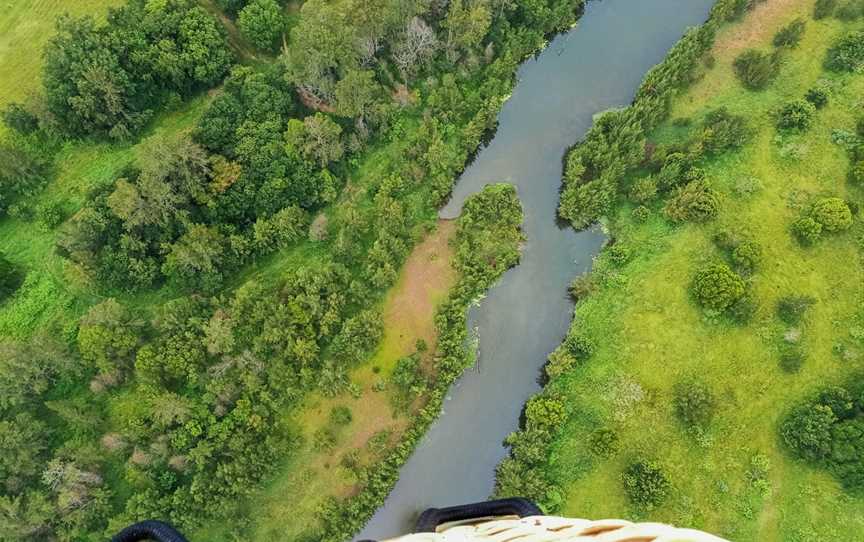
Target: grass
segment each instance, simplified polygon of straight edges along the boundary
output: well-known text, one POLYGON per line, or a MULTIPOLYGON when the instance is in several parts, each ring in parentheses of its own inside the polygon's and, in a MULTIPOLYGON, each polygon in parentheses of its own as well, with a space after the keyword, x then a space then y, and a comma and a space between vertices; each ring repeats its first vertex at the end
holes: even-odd
MULTIPOLYGON (((830 75, 821 68, 826 48, 846 26, 835 20, 811 21, 812 0, 773 0, 721 32, 713 51, 716 64, 675 102, 672 118, 699 118, 707 110, 721 105, 748 117, 757 131, 752 143, 707 165, 708 176, 723 195, 722 210, 714 224, 671 227, 655 213, 645 225, 632 222, 628 207, 613 218, 613 232, 635 255, 625 266, 598 272, 601 289, 576 307, 575 323, 596 341, 597 351, 589 361, 554 382, 553 387, 565 394, 572 416, 554 444, 548 468, 566 491, 563 515, 597 518, 621 516, 662 521, 703 529, 737 541, 854 540, 864 531, 864 507, 861 500, 846 494, 829 474, 793 460, 781 448, 777 435, 778 420, 795 404, 822 385, 838 380, 860 365, 861 345, 850 338, 850 330, 861 323, 863 265, 855 231, 826 238, 817 246, 805 250, 792 239, 788 229, 803 204, 818 196, 836 195, 860 203, 862 194, 844 182, 849 162, 845 152, 830 141, 833 128, 852 130, 864 88, 862 75, 830 75), (759 307, 751 324, 741 327, 707 318, 689 299, 687 288, 697 264, 721 257, 710 237, 723 227, 743 230, 764 248, 764 262, 751 281, 759 307), (799 15, 809 21, 802 45, 785 56, 779 78, 764 92, 745 91, 733 75, 731 61, 746 47, 768 48, 775 31, 799 15), (622 493, 621 472, 636 455, 658 459, 674 488, 666 502, 651 512, 633 510, 622 493), (801 330, 808 357, 799 374, 786 374, 777 366, 785 328, 773 314, 777 298, 789 294, 806 294, 818 299, 801 330), (718 399, 718 414, 703 435, 688 433, 675 418, 672 406, 672 386, 693 375, 705 381, 718 399), (806 134, 777 136, 772 114, 783 101, 797 98, 820 80, 832 90, 829 105, 818 112, 815 126, 806 134), (594 456, 586 443, 588 434, 600 426, 612 428, 620 438, 620 452, 605 460, 594 456), (747 468, 756 453, 769 458, 768 491, 763 493, 748 479, 747 468), (734 184, 743 177, 757 177, 763 189, 749 198, 735 195, 734 184), (841 359, 833 350, 841 342, 857 353, 856 359, 841 359)), ((682 130, 668 122, 649 137, 657 143, 680 138, 682 130)))

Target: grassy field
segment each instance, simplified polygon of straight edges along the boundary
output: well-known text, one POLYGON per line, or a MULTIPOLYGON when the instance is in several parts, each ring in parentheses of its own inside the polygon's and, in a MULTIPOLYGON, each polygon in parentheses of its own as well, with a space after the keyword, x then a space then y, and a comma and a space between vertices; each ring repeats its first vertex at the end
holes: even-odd
MULTIPOLYGON (((676 100, 671 118, 700 118, 708 109, 723 106, 748 118, 757 135, 742 149, 707 164, 708 177, 723 196, 719 217, 708 225, 671 226, 656 211, 646 223, 634 223, 629 205, 612 218, 611 230, 633 256, 624 266, 601 260, 594 276, 599 290, 576 307, 576 325, 595 341, 598 349, 589 361, 555 381, 552 388, 564 394, 572 415, 553 446, 549 469, 565 488, 563 515, 581 517, 640 517, 700 528, 740 541, 855 540, 864 532, 864 501, 846 494, 832 476, 793 460, 781 448, 777 434, 778 419, 808 394, 862 366, 863 345, 849 333, 862 324, 862 278, 860 214, 851 232, 827 237, 814 248, 802 248, 789 233, 790 224, 813 197, 836 196, 861 204, 863 194, 845 183, 849 160, 845 151, 831 141, 834 128, 854 131, 854 120, 861 112, 864 76, 828 74, 822 67, 825 51, 834 38, 851 24, 832 19, 812 21, 813 0, 772 0, 721 32, 712 53, 715 60, 702 79, 676 100), (763 264, 749 281, 759 307, 750 325, 740 326, 708 318, 690 299, 687 287, 699 263, 721 258, 710 237, 722 228, 739 230, 763 246, 763 264), (732 61, 746 47, 770 48, 773 34, 799 15, 809 21, 801 46, 785 55, 778 79, 763 92, 746 91, 733 75, 732 61), (655 458, 668 474, 673 490, 664 504, 647 514, 632 510, 622 489, 621 472, 635 456, 655 458), (776 300, 789 294, 813 296, 817 301, 800 331, 808 356, 798 374, 786 374, 777 365, 786 329, 775 316, 776 300), (695 377, 704 381, 718 399, 717 415, 704 435, 689 434, 675 418, 672 402, 674 384, 695 377), (813 128, 801 135, 777 135, 772 114, 782 102, 800 97, 817 83, 830 89, 829 105, 817 112, 813 128), (588 437, 598 426, 613 429, 619 437, 620 451, 608 458, 599 458, 589 450, 588 437), (757 454, 768 458, 767 491, 759 490, 748 473, 757 454), (740 195, 741 179, 758 179, 762 189, 750 196, 740 195)), ((686 128, 670 120, 648 138, 658 143, 683 139, 686 128)))

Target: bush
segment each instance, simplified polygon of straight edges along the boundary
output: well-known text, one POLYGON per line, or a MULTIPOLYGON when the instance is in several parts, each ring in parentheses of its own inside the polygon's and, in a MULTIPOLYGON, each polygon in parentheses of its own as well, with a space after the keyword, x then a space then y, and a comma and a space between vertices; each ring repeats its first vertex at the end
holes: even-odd
POLYGON ((777 47, 783 47, 794 48, 799 44, 803 36, 806 27, 806 23, 802 18, 797 18, 779 30, 775 35, 773 39, 773 44, 777 47))
POLYGON ((828 50, 825 62, 825 67, 831 71, 844 72, 850 72, 856 70, 864 61, 864 31, 857 31, 847 33, 838 39, 832 47, 828 50))
POLYGON ((864 3, 860 0, 847 0, 836 9, 835 16, 839 19, 845 21, 852 21, 861 17, 864 12, 864 3))
POLYGON ((687 427, 705 428, 710 422, 714 415, 716 408, 716 402, 714 396, 704 383, 697 381, 689 381, 676 384, 673 389, 673 405, 676 416, 687 427))
POLYGON ((253 0, 238 13, 237 25, 243 37, 260 50, 272 52, 278 49, 281 37, 285 29, 285 21, 282 9, 276 0, 253 0))
POLYGON ((698 303, 706 308, 723 311, 727 309, 745 294, 745 285, 743 279, 723 263, 713 263, 705 266, 696 273, 692 286, 693 293, 698 303))
POLYGON ((779 60, 778 55, 754 49, 748 49, 742 53, 734 60, 733 67, 736 75, 745 87, 751 90, 760 90, 765 88, 776 76, 779 70, 779 60))
POLYGON ((841 231, 849 229, 853 222, 851 210, 846 202, 840 198, 830 197, 821 200, 814 204, 810 214, 813 219, 821 225, 824 231, 833 232, 841 231))
POLYGON ((827 456, 831 448, 831 429, 837 419, 833 412, 828 406, 816 404, 807 404, 794 409, 781 426, 781 434, 784 441, 799 457, 811 460, 818 460, 827 456))
POLYGON ((329 417, 331 424, 338 426, 345 426, 351 424, 353 417, 350 408, 343 405, 332 408, 329 417))
POLYGON ((801 369, 806 357, 804 351, 798 347, 790 347, 783 350, 780 355, 779 366, 783 372, 791 374, 796 373, 801 369))
POLYGON ((829 17, 834 13, 836 6, 836 0, 817 0, 814 8, 813 17, 817 20, 829 17))
POLYGON ((707 181, 695 181, 677 189, 673 196, 664 207, 664 213, 667 218, 675 222, 689 221, 700 222, 705 222, 715 217, 719 210, 719 195, 716 191, 709 187, 707 181))
POLYGON ((849 181, 855 184, 860 186, 864 186, 864 160, 860 160, 855 162, 854 162, 850 168, 849 175, 849 181))
POLYGON ((621 475, 625 492, 631 503, 637 507, 650 510, 662 503, 667 496, 671 485, 667 477, 661 467, 653 461, 639 460, 630 464, 621 475))
POLYGON ((589 447, 592 453, 600 457, 605 458, 610 457, 616 453, 620 447, 618 434, 614 430, 606 428, 601 428, 593 431, 589 438, 589 447))
POLYGON ((820 109, 825 106, 828 102, 828 94, 823 88, 813 87, 808 90, 805 95, 805 100, 811 104, 817 109, 820 109))
POLYGON ((745 241, 738 244, 736 248, 732 251, 731 258, 735 266, 741 271, 749 273, 754 271, 760 264, 762 257, 762 250, 760 245, 753 241, 745 241))
POLYGON ((699 140, 704 151, 709 154, 715 154, 741 147, 750 138, 750 131, 745 116, 731 114, 726 107, 720 107, 709 112, 702 121, 702 131, 699 140))
POLYGON ((0 114, 4 123, 7 127, 20 133, 26 135, 33 133, 39 127, 38 118, 34 115, 23 106, 17 103, 10 103, 0 114))
POLYGON ((0 253, 0 302, 2 302, 12 295, 23 283, 23 276, 14 264, 7 259, 3 253, 0 253))
POLYGON ((59 202, 50 202, 38 206, 36 212, 36 219, 42 228, 48 230, 52 230, 61 224, 65 218, 62 206, 59 202))
POLYGON ((821 237, 821 233, 823 228, 821 224, 809 216, 803 216, 792 223, 791 230, 796 239, 803 245, 807 246, 815 244, 821 237))
POLYGON ((776 314, 781 321, 789 325, 797 325, 800 323, 807 311, 815 302, 814 298, 807 296, 796 296, 792 295, 783 297, 778 300, 776 310, 776 314))
POLYGON ((797 130, 802 131, 806 130, 811 126, 815 112, 815 106, 808 101, 802 99, 798 99, 787 103, 780 108, 777 117, 777 128, 783 130, 797 130))
POLYGON ((644 205, 639 206, 634 208, 631 213, 633 218, 636 222, 643 222, 647 221, 650 217, 651 213, 650 209, 644 205))
POLYGON ((655 197, 658 191, 657 181, 653 177, 649 176, 648 177, 638 178, 633 184, 630 191, 630 199, 636 203, 640 204, 649 201, 655 197))

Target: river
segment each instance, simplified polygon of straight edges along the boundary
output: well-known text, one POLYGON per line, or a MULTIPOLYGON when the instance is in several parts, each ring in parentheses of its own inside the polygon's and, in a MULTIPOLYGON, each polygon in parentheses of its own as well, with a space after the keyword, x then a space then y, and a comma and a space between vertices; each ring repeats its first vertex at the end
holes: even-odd
POLYGON ((589 2, 577 26, 555 38, 541 54, 520 66, 517 87, 500 112, 497 134, 460 177, 448 204, 439 212, 442 218, 458 217, 464 200, 487 184, 501 181, 515 184, 524 209, 526 241, 519 266, 508 271, 478 307, 469 314, 469 327, 479 329, 479 361, 452 386, 441 414, 402 469, 397 485, 357 538, 379 540, 410 532, 417 516, 423 509, 486 500, 493 490, 495 466, 507 455, 502 440, 516 428, 525 401, 539 390, 538 377, 548 354, 559 344, 568 329, 573 307, 566 290, 573 277, 586 271, 605 238, 597 231, 576 232, 555 222, 564 150, 587 133, 595 113, 630 102, 647 69, 659 62, 687 28, 704 22, 714 0, 596 0, 589 2))

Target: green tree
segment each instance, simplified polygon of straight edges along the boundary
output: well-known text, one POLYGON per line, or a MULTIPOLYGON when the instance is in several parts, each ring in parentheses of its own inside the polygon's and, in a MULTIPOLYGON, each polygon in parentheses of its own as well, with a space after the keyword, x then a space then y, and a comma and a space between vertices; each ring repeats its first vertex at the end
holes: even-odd
POLYGON ((83 359, 97 368, 104 374, 128 368, 131 364, 134 353, 141 340, 140 333, 141 325, 128 310, 112 297, 90 308, 91 309, 80 319, 77 339, 78 348, 83 359))
POLYGON ((695 380, 677 383, 673 389, 673 404, 676 415, 685 426, 704 428, 710 423, 716 410, 716 399, 708 387, 702 382, 695 380))
POLYGON ((286 24, 285 18, 281 7, 276 0, 253 0, 240 10, 237 22, 238 27, 243 37, 257 48, 265 51, 272 52, 278 49, 286 24))
POLYGON ((837 0, 816 0, 813 15, 815 20, 823 19, 831 16, 835 12, 837 0))
POLYGON ((341 140, 342 128, 323 113, 316 113, 315 115, 306 117, 302 122, 296 119, 291 119, 288 124, 285 139, 289 149, 297 151, 303 157, 317 161, 323 167, 342 158, 345 151, 341 140))
POLYGON ((205 291, 209 291, 221 285, 223 275, 222 270, 226 261, 225 246, 226 241, 223 235, 216 229, 202 224, 193 224, 171 247, 165 259, 162 269, 164 274, 185 287, 199 288, 205 291))
POLYGON ((704 307, 716 310, 724 310, 744 296, 745 286, 743 279, 723 263, 712 263, 699 269, 693 279, 692 288, 696 300, 704 307))

